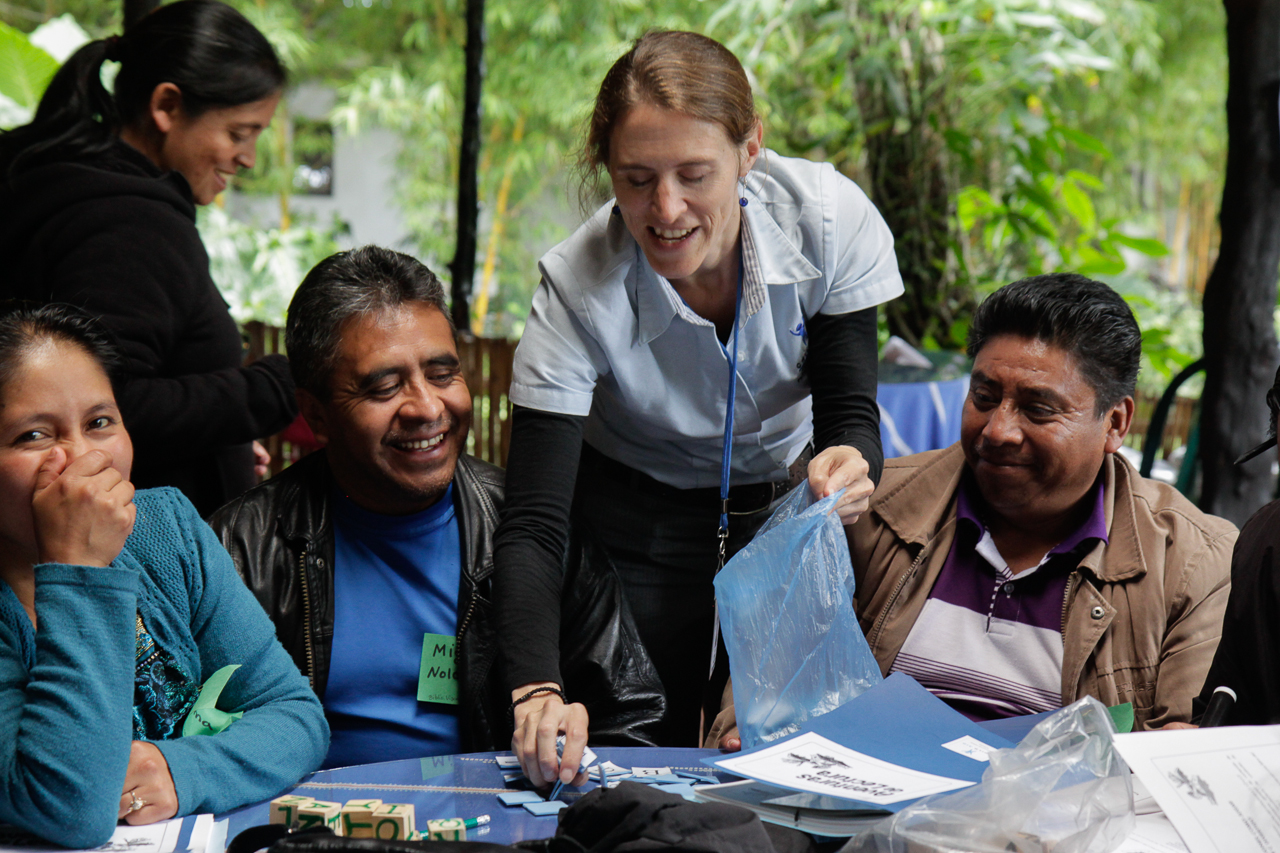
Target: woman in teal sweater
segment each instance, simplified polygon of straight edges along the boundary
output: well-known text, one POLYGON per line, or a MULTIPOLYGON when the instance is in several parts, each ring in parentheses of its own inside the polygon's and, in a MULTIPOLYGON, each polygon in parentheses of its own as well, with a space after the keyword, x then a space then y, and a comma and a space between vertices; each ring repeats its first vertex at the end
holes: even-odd
POLYGON ((227 554, 181 492, 169 488, 135 492, 128 481, 133 449, 121 421, 108 375, 118 359, 94 322, 65 306, 11 307, 0 309, 0 819, 67 846, 90 847, 106 841, 120 817, 136 825, 194 812, 220 812, 273 796, 319 765, 327 750, 328 732, 321 705, 276 639, 271 623, 237 576, 227 554))

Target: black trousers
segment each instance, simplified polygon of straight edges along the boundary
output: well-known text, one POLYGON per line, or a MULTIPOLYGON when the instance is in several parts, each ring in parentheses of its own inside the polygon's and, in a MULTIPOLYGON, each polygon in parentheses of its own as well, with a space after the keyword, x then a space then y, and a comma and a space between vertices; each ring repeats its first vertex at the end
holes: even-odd
MULTIPOLYGON (((728 675, 727 659, 721 643, 715 677, 709 676, 715 611, 713 582, 718 565, 719 488, 682 490, 663 484, 584 445, 574 499, 574 523, 589 526, 604 544, 618 570, 625 595, 640 634, 664 686, 668 705, 666 717, 657 735, 659 745, 677 747, 700 746, 702 703, 717 707, 728 675)), ((738 487, 732 490, 727 558, 749 543, 788 490, 789 482, 738 487)))

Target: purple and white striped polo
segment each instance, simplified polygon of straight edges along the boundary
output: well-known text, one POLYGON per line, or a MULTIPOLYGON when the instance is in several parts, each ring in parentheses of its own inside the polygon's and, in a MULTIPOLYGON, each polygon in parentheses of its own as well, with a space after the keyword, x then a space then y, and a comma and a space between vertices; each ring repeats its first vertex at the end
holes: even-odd
POLYGON ((906 673, 956 709, 975 721, 1042 712, 1060 707, 1063 648, 1061 632, 1068 576, 1097 540, 1108 541, 1101 479, 1086 498, 1094 508, 1081 527, 1048 552, 1039 565, 1014 576, 979 517, 981 498, 969 477, 965 476, 958 495, 956 537, 939 576, 890 671, 906 673))

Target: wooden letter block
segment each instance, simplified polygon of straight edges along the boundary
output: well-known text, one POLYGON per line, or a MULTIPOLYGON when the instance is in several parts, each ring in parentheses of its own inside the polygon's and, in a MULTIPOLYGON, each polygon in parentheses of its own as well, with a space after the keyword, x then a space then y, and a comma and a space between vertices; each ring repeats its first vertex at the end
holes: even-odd
POLYGON ((285 795, 272 800, 269 807, 269 824, 283 824, 291 827, 296 825, 298 808, 307 805, 313 802, 312 798, 295 795, 285 795))
POLYGON ((324 826, 338 833, 340 828, 340 817, 342 805, 336 802, 318 801, 313 801, 308 804, 300 806, 297 811, 298 828, 303 829, 324 826))
POLYGON ((387 803, 378 807, 373 816, 375 838, 386 840, 407 840, 414 831, 414 806, 410 804, 387 803))
POLYGON ((428 820, 427 824, 427 833, 424 840, 439 841, 466 841, 466 828, 464 819, 460 818, 428 820))
POLYGON ((349 800, 342 806, 339 835, 354 838, 374 838, 373 814, 384 802, 379 799, 369 799, 367 800, 349 800))

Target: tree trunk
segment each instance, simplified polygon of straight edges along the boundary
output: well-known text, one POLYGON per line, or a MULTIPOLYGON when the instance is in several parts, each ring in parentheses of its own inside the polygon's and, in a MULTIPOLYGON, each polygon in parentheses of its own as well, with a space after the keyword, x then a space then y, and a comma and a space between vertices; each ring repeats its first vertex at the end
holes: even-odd
POLYGON ((1227 16, 1228 85, 1227 102, 1228 152, 1220 220, 1222 237, 1219 257, 1206 285, 1203 303, 1206 382, 1202 401, 1201 458, 1203 466, 1202 508, 1240 524, 1270 498, 1270 466, 1263 460, 1236 467, 1233 459, 1263 438, 1270 417, 1264 394, 1271 385, 1277 359, 1274 323, 1280 267, 1280 93, 1280 0, 1224 0, 1227 16))
POLYGON ((459 181, 457 201, 457 235, 455 255, 450 265, 452 280, 452 319, 457 330, 470 329, 470 297, 473 284, 478 237, 478 168, 480 144, 481 90, 484 71, 484 0, 467 0, 466 13, 467 32, 465 50, 465 81, 459 168, 459 181))
POLYGON ((908 12, 902 19, 895 13, 882 15, 877 26, 866 27, 867 32, 902 45, 896 54, 898 64, 879 78, 859 80, 856 91, 864 125, 868 128, 866 147, 869 194, 895 237, 894 247, 905 290, 903 296, 884 305, 889 331, 918 347, 929 344, 958 349, 964 342, 952 339, 952 326, 958 316, 973 311, 973 297, 963 285, 958 288, 951 258, 954 186, 950 156, 939 128, 947 126, 947 92, 940 77, 944 61, 940 54, 943 41, 937 34, 922 27, 917 12, 908 12))

